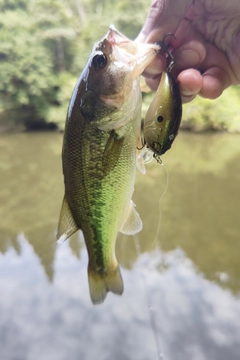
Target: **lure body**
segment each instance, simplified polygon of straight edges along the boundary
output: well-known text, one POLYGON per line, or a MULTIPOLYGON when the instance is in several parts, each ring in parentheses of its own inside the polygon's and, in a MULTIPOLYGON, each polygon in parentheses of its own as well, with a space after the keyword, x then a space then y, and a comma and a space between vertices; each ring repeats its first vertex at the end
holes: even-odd
POLYGON ((144 137, 147 147, 153 151, 155 156, 160 156, 170 149, 174 140, 178 133, 182 115, 182 106, 181 97, 178 85, 173 78, 170 72, 167 71, 162 73, 161 80, 153 100, 147 112, 144 123, 144 137))

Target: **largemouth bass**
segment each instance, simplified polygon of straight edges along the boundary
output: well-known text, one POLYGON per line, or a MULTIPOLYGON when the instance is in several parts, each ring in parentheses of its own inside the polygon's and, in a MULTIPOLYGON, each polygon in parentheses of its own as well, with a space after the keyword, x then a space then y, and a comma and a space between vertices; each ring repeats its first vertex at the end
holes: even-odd
POLYGON ((156 56, 157 45, 139 44, 131 41, 111 26, 105 37, 95 45, 86 66, 79 79, 73 92, 68 111, 64 136, 62 157, 65 188, 65 194, 61 210, 57 235, 57 239, 64 241, 79 229, 83 231, 89 257, 88 272, 89 286, 91 298, 94 304, 103 302, 108 291, 121 295, 123 291, 123 284, 117 260, 115 254, 115 241, 119 231, 125 234, 134 234, 140 231, 142 227, 142 223, 131 199, 133 193, 136 168, 136 151, 138 140, 140 136, 141 106, 142 102, 139 81, 139 76, 156 56))

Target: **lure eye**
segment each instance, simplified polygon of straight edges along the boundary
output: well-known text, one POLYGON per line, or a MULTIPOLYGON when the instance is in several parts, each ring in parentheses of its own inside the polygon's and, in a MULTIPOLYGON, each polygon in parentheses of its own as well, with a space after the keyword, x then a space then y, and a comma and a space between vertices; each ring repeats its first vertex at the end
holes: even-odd
POLYGON ((164 120, 163 117, 164 116, 158 116, 157 119, 158 122, 162 122, 164 120))
POLYGON ((92 66, 97 69, 102 69, 106 66, 107 62, 107 58, 105 54, 101 52, 98 53, 93 57, 92 62, 92 66))

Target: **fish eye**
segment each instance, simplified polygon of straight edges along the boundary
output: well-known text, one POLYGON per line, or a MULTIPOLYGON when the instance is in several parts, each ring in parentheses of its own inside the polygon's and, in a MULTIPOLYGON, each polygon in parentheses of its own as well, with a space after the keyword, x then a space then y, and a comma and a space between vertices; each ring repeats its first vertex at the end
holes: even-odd
POLYGON ((97 69, 102 69, 106 66, 107 62, 107 58, 105 54, 101 52, 98 53, 93 57, 92 62, 92 66, 97 69))

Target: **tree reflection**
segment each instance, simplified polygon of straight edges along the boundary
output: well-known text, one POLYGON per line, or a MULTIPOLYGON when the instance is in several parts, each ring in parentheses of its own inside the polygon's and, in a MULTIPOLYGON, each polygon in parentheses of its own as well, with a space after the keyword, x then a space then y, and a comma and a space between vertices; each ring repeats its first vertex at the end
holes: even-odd
MULTIPOLYGON (((221 136, 201 136, 181 134, 183 143, 173 148, 172 153, 168 153, 165 161, 169 171, 169 179, 168 190, 162 202, 161 209, 162 214, 160 231, 158 238, 158 244, 165 253, 179 247, 183 249, 186 255, 193 261, 197 268, 207 279, 215 281, 222 287, 231 289, 235 293, 240 292, 240 267, 239 240, 240 226, 238 213, 240 204, 239 189, 240 171, 239 154, 240 150, 233 141, 236 137, 225 134, 222 138, 229 139, 228 143, 224 144, 221 136)), ((141 195, 138 199, 138 209, 140 213, 148 211, 149 221, 145 221, 143 230, 140 236, 143 248, 147 249, 148 239, 150 243, 155 234, 159 219, 158 200, 165 189, 161 182, 167 178, 161 168, 157 177, 156 173, 156 167, 153 163, 149 168, 147 176, 151 183, 148 187, 142 182, 138 182, 138 190, 141 195)))
MULTIPOLYGON (((173 148, 163 159, 169 171, 169 179, 168 190, 161 203, 161 218, 159 214, 159 199, 166 188, 166 170, 155 162, 147 166, 147 175, 138 174, 135 188, 134 201, 143 221, 143 231, 137 235, 141 252, 152 252, 157 245, 164 253, 180 248, 206 278, 217 283, 222 287, 229 289, 236 295, 240 290, 239 224, 238 215, 240 199, 238 198, 240 174, 240 165, 239 160, 240 145, 236 146, 234 135, 212 136, 196 136, 192 134, 181 134, 173 148), (154 242, 160 219, 161 221, 157 241, 154 242)), ((54 264, 56 249, 55 235, 63 193, 63 180, 61 172, 61 157, 62 135, 58 134, 3 135, 1 146, 0 170, 2 170, 0 192, 0 216, 1 220, 0 237, 0 253, 5 254, 11 247, 21 256, 21 243, 17 237, 22 232, 39 259, 49 280, 52 281, 54 277, 54 264)), ((119 234, 116 248, 117 256, 121 266, 130 269, 137 259, 137 254, 133 238, 119 234)), ((68 242, 73 255, 80 259, 83 243, 78 232, 68 242)), ((158 271, 165 271, 163 258, 158 271)))

